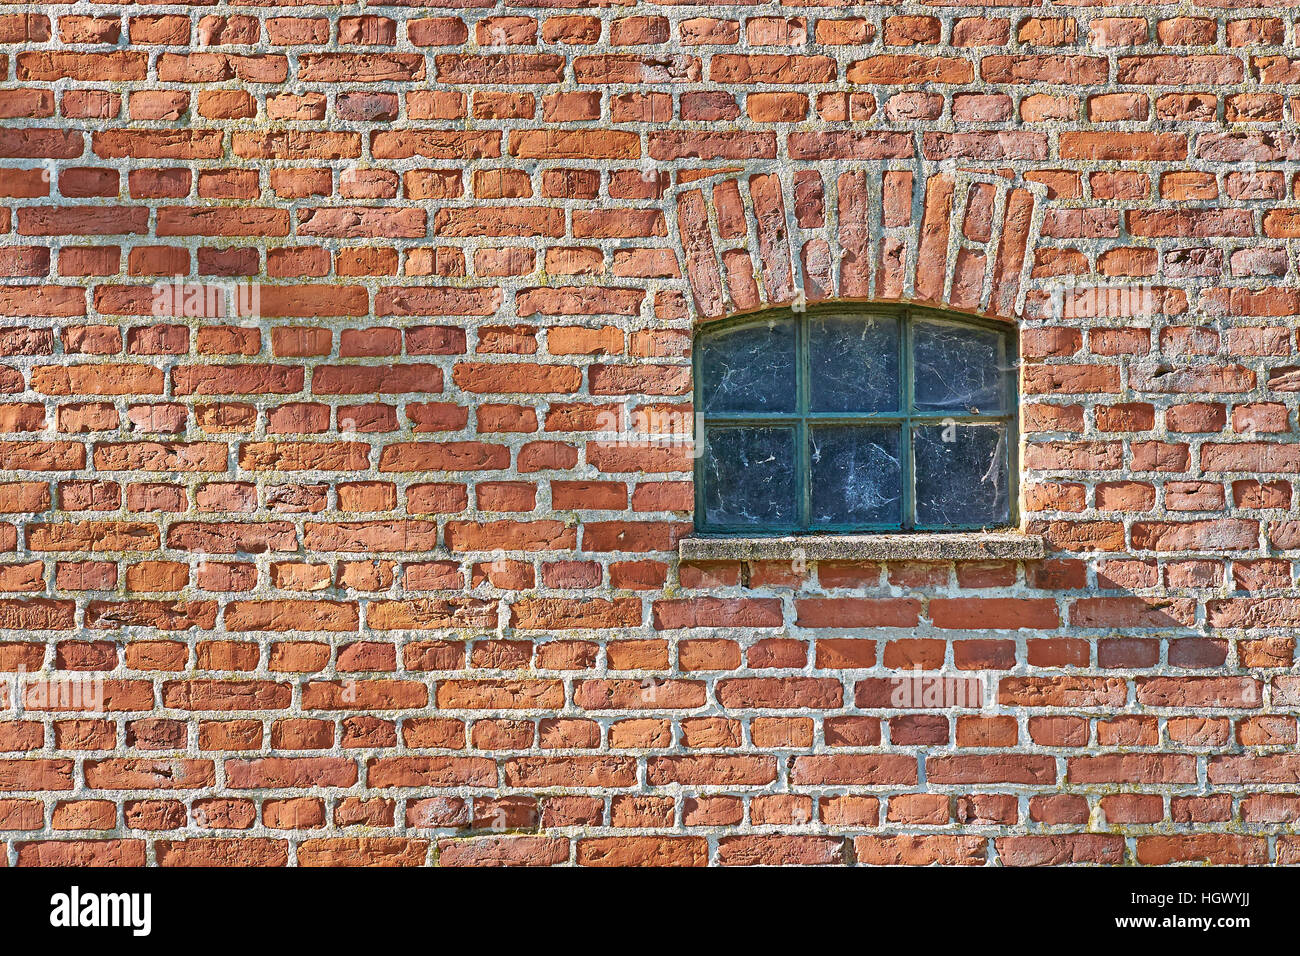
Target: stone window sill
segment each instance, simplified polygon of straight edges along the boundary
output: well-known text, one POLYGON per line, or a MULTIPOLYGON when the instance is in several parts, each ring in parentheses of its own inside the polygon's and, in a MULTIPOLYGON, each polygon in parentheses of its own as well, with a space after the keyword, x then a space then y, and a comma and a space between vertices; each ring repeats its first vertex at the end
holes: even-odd
POLYGON ((750 560, 860 561, 961 560, 1033 560, 1045 557, 1046 550, 1043 537, 1012 531, 993 532, 838 535, 803 535, 779 537, 685 537, 678 542, 680 560, 696 562, 750 560))

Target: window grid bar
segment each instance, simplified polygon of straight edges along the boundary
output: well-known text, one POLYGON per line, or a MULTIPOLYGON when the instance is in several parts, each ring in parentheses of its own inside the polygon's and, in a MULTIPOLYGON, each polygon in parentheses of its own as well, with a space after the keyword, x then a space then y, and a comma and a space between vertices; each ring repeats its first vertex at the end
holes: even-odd
POLYGON ((796 434, 798 465, 796 487, 799 510, 799 526, 803 528, 811 525, 811 462, 808 447, 808 431, 807 418, 810 405, 809 397, 811 388, 806 314, 795 313, 796 335, 796 412, 798 419, 796 434))
MULTIPOLYGON (((919 425, 940 424, 951 421, 961 424, 978 423, 1005 423, 1013 420, 1015 416, 1009 413, 994 415, 963 415, 935 413, 906 416, 900 413, 813 413, 805 417, 813 425, 860 424, 900 424, 908 420, 919 425)), ((725 426, 749 425, 758 426, 790 426, 795 424, 797 416, 787 413, 738 413, 733 415, 724 414, 706 415, 706 424, 725 426)))

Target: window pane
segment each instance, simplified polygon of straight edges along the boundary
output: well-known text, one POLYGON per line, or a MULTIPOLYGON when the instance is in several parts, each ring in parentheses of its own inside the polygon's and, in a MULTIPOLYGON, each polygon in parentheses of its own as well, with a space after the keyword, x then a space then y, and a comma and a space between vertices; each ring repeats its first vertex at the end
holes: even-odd
POLYGON ((705 523, 716 526, 792 525, 799 519, 796 498, 795 435, 794 428, 752 427, 713 428, 707 430, 708 441, 703 463, 705 523))
POLYGON ((1005 525, 1009 520, 1007 429, 1000 424, 918 426, 913 433, 916 521, 919 527, 947 527, 966 528, 1005 525))
POLYGON ((899 447, 900 430, 894 427, 824 426, 809 429, 812 519, 815 524, 898 524, 901 519, 901 469, 899 447))
POLYGON ((791 319, 743 327, 718 334, 706 334, 700 341, 703 412, 708 413, 739 412, 794 412, 796 405, 795 369, 795 324, 791 319))
POLYGON ((873 412, 898 411, 899 405, 898 318, 891 316, 809 316, 809 332, 810 408, 816 412, 873 412))
POLYGON ((916 321, 913 326, 915 408, 924 411, 951 411, 963 414, 987 413, 996 414, 1005 411, 1007 377, 1010 371, 1006 360, 1003 335, 995 331, 936 322, 916 321))

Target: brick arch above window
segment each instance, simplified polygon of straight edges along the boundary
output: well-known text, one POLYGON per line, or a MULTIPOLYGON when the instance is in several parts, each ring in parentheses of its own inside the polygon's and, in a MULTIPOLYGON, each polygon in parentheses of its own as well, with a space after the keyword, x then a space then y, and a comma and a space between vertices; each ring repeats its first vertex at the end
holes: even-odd
POLYGON ((836 299, 910 302, 1015 321, 1024 315, 1027 283, 1042 214, 1044 187, 993 173, 919 165, 826 163, 823 168, 733 168, 680 185, 673 191, 670 213, 695 320, 704 321, 767 308, 836 299))

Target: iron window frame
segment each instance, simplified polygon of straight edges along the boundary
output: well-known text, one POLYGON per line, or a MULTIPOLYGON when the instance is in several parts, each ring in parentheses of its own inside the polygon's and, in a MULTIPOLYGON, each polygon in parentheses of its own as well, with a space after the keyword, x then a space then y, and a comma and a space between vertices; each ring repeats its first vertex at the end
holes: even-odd
POLYGON ((1019 472, 1018 331, 1014 323, 930 307, 896 303, 837 303, 812 304, 800 312, 790 308, 770 309, 709 322, 696 329, 692 351, 693 399, 696 410, 696 450, 694 472, 695 533, 704 536, 778 536, 795 534, 930 533, 1015 530, 1019 525, 1019 472), (1008 521, 1003 525, 922 525, 915 521, 915 462, 913 452, 913 432, 916 425, 952 423, 1003 423, 1007 431, 1008 521), (902 521, 886 524, 815 523, 811 521, 811 468, 808 429, 819 425, 897 425, 900 430, 900 469, 902 481, 902 521), (710 427, 794 426, 797 469, 795 479, 800 521, 788 524, 734 525, 709 524, 704 521, 705 463, 708 459, 710 427), (810 410, 810 376, 809 319, 819 315, 865 319, 874 316, 895 316, 899 322, 899 412, 815 412, 810 410), (760 325, 779 318, 795 321, 795 411, 706 414, 703 404, 701 340, 711 335, 750 325, 760 325), (994 415, 915 410, 913 399, 913 326, 917 319, 991 330, 1001 334, 1004 345, 1003 365, 1004 413, 994 415))

